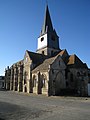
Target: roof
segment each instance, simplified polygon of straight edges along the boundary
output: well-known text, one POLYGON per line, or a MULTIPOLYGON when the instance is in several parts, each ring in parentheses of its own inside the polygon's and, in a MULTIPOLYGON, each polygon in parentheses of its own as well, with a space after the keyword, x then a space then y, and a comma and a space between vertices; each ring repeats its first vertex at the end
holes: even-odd
POLYGON ((57 56, 55 57, 49 58, 43 61, 43 63, 41 64, 32 71, 32 72, 36 72, 42 70, 46 70, 50 67, 48 66, 53 63, 57 56))
POLYGON ((27 50, 27 52, 30 58, 34 64, 39 64, 43 62, 48 56, 41 54, 32 52, 27 50))
POLYGON ((86 63, 84 63, 74 54, 75 55, 71 55, 69 56, 67 65, 70 67, 81 68, 87 68, 87 67, 86 63))
POLYGON ((75 64, 76 60, 75 62, 75 55, 71 55, 68 60, 68 64, 67 62, 68 66, 70 64, 75 64))
POLYGON ((48 6, 47 4, 45 14, 43 27, 42 28, 41 35, 45 34, 47 31, 48 28, 49 32, 53 32, 53 27, 50 15, 48 7, 48 6))
POLYGON ((59 55, 64 56, 64 57, 69 55, 66 49, 62 50, 59 52, 59 55))
POLYGON ((66 64, 67 64, 69 56, 69 55, 66 49, 62 50, 57 54, 60 55, 65 63, 66 64))

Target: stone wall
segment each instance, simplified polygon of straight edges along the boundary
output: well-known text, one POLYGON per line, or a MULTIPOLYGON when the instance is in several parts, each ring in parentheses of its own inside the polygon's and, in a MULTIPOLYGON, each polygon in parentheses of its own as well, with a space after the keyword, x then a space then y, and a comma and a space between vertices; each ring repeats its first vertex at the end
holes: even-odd
POLYGON ((65 74, 65 69, 66 67, 60 56, 58 56, 58 57, 54 62, 51 66, 50 64, 50 86, 51 90, 49 91, 53 91, 51 93, 52 95, 56 95, 60 94, 61 89, 65 89, 66 87, 65 74))
POLYGON ((77 94, 83 96, 87 96, 87 92, 88 80, 88 73, 87 69, 83 68, 82 69, 78 68, 79 69, 75 68, 72 68, 68 69, 68 71, 66 79, 66 88, 77 91, 77 94))
POLYGON ((33 86, 32 84, 33 89, 33 93, 40 94, 44 94, 48 95, 48 71, 37 71, 36 73, 32 73, 32 82, 33 86))

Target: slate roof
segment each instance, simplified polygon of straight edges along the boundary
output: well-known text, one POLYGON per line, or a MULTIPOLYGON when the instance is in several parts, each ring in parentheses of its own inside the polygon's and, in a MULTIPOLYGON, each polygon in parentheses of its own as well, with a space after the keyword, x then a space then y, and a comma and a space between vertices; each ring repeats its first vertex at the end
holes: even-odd
POLYGON ((32 52, 27 50, 28 54, 30 58, 34 64, 39 64, 43 62, 48 56, 41 54, 32 52))
POLYGON ((47 70, 49 67, 49 65, 53 63, 57 56, 55 57, 49 58, 43 61, 43 63, 41 64, 33 70, 31 71, 33 72, 37 72, 38 70, 41 71, 47 70))
POLYGON ((43 27, 42 28, 41 35, 45 34, 47 31, 48 28, 49 32, 53 32, 53 27, 50 15, 48 7, 48 6, 47 4, 45 14, 43 27))
POLYGON ((68 54, 67 50, 65 49, 63 51, 62 49, 59 53, 62 57, 64 54, 68 54))

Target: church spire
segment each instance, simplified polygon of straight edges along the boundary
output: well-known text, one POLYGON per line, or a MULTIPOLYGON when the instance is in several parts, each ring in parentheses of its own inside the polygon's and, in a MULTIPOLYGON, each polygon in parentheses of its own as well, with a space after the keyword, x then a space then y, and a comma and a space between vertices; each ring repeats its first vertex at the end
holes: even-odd
POLYGON ((45 14, 43 26, 41 31, 41 35, 42 35, 49 31, 49 32, 53 32, 53 27, 50 15, 48 7, 48 5, 46 5, 46 9, 45 14))
POLYGON ((53 27, 50 15, 48 7, 48 5, 46 5, 46 7, 44 21, 40 36, 39 35, 38 40, 37 53, 38 53, 50 56, 53 56, 56 52, 60 51, 59 46, 59 38, 55 30, 54 28, 53 30, 53 27))

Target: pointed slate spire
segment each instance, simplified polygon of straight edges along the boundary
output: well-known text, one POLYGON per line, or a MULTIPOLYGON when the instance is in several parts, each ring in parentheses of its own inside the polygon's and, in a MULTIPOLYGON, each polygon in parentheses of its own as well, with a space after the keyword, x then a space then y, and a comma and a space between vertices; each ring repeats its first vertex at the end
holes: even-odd
POLYGON ((49 31, 49 32, 53 32, 53 27, 50 15, 48 7, 48 5, 46 5, 46 9, 45 13, 44 22, 41 32, 41 36, 42 35, 49 31))

